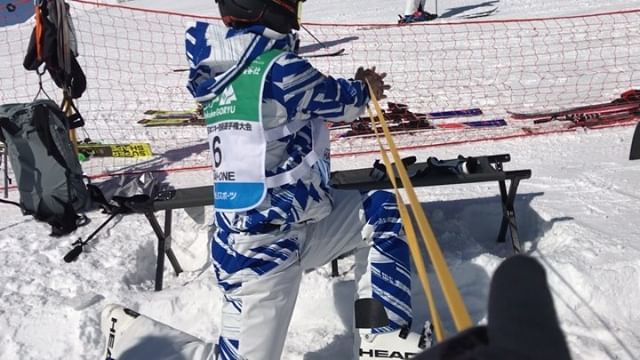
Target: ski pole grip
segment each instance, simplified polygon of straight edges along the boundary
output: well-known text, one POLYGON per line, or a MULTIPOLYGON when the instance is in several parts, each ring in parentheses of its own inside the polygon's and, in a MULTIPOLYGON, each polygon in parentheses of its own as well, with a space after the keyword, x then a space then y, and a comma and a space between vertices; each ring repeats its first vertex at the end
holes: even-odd
POLYGON ((76 245, 75 247, 64 256, 64 260, 66 263, 70 263, 76 260, 82 252, 82 245, 76 245))

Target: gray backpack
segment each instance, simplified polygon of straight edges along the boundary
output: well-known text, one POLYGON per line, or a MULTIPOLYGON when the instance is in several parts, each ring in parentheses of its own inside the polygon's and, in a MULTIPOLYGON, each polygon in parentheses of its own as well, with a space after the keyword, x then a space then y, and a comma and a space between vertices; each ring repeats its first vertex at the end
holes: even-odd
POLYGON ((91 203, 90 196, 84 181, 83 172, 70 140, 68 120, 57 104, 50 100, 38 100, 31 103, 0 105, 0 140, 6 144, 10 162, 20 195, 20 205, 25 215, 33 215, 35 219, 49 223, 52 227, 52 235, 58 236, 70 233, 85 221, 86 217, 77 214, 88 209, 91 203))

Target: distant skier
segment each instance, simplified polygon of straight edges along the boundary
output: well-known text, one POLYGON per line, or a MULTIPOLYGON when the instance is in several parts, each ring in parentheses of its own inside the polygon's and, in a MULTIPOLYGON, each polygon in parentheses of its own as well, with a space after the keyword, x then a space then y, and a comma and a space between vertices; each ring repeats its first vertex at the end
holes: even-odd
POLYGON ((404 16, 400 16, 398 23, 411 23, 416 22, 427 21, 432 20, 437 18, 437 14, 434 14, 424 11, 424 7, 426 0, 405 0, 405 9, 404 16))

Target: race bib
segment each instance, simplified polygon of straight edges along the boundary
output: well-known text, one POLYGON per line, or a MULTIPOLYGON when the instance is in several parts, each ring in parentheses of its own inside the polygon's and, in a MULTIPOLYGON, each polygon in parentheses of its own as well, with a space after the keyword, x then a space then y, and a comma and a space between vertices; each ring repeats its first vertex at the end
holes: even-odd
POLYGON ((207 103, 204 108, 204 114, 207 126, 208 137, 213 163, 215 209, 222 211, 243 211, 253 209, 263 201, 266 195, 265 174, 265 164, 266 142, 261 113, 263 84, 269 69, 282 52, 278 50, 271 50, 259 56, 250 64, 227 86, 221 94, 207 103))

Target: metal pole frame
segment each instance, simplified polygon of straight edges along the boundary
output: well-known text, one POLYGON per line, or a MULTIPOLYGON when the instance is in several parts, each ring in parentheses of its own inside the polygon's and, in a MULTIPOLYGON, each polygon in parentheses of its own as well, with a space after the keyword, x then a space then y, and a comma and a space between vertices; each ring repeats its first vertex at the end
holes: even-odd
POLYGON ((2 160, 4 164, 4 199, 8 198, 9 174, 8 176, 8 149, 5 143, 2 146, 2 160))

